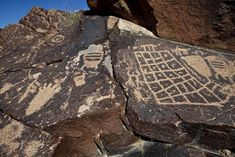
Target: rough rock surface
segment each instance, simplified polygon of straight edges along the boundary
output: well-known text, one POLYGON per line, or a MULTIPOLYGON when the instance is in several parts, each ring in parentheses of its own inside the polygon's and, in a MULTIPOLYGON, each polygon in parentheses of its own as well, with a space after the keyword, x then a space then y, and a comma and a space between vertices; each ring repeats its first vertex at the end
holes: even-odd
POLYGON ((130 21, 135 22, 135 23, 143 26, 157 34, 156 29, 156 25, 157 21, 153 14, 153 10, 151 6, 149 5, 147 1, 143 0, 135 0, 135 2, 128 0, 87 0, 88 5, 95 14, 108 15, 112 15, 117 16, 130 21))
POLYGON ((154 15, 158 21, 156 28, 159 36, 165 38, 196 45, 198 45, 215 49, 221 49, 230 51, 234 52, 235 50, 235 1, 231 0, 179 0, 173 1, 169 0, 165 1, 159 0, 147 0, 149 4, 154 10, 154 15))
MULTIPOLYGON (((222 53, 205 50, 160 39, 155 39, 147 37, 135 37, 136 42, 132 46, 128 42, 129 48, 123 48, 121 45, 117 53, 115 61, 115 72, 125 90, 128 95, 128 104, 127 113, 130 122, 136 133, 154 139, 178 144, 189 143, 208 145, 214 148, 224 148, 235 149, 235 143, 234 129, 235 111, 234 107, 235 99, 234 87, 235 68, 234 64, 235 59, 234 55, 227 55, 222 53)), ((130 37, 121 39, 127 43, 130 37)))
POLYGON ((56 147, 59 143, 59 139, 57 139, 51 136, 47 133, 43 131, 37 130, 39 129, 28 127, 30 126, 25 125, 20 122, 13 119, 7 115, 6 115, 1 112, 0 113, 0 135, 1 133, 0 140, 0 157, 9 156, 52 156, 53 153, 56 147))
MULTIPOLYGON (((82 13, 65 15, 63 21, 59 22, 61 31, 42 34, 38 31, 35 35, 34 29, 29 28, 24 24, 20 24, 6 28, 1 35, 3 41, 0 61, 1 67, 0 110, 14 118, 32 127, 36 127, 40 129, 46 130, 55 136, 68 137, 61 141, 61 146, 68 138, 70 142, 75 138, 82 138, 87 136, 88 143, 92 141, 94 136, 98 133, 108 131, 112 128, 112 131, 116 132, 120 129, 123 129, 122 124, 119 118, 121 107, 125 105, 125 97, 121 89, 112 77, 112 68, 110 54, 108 47, 108 41, 105 40, 106 33, 105 18, 95 16, 91 17, 82 17, 82 13), (16 27, 22 27, 20 32, 29 31, 27 35, 18 35, 14 33, 16 27), (56 133, 57 129, 53 130, 56 125, 58 129, 61 123, 63 123, 64 133, 56 133), (74 126, 77 121, 79 125, 74 128, 65 129, 71 124, 74 126), (100 28, 96 32, 90 33, 94 27, 100 28), (4 41, 10 35, 15 35, 7 41, 4 41), (67 21, 72 24, 67 26, 67 21), (18 43, 13 46, 9 46, 14 43, 18 43), (110 121, 117 121, 111 124, 110 121), (94 128, 91 132, 87 131, 94 128), (71 16, 77 16, 75 19, 71 16), (94 124, 88 127, 93 122, 94 124)), ((85 153, 90 151, 92 154, 86 156, 99 156, 95 145, 91 145, 90 147, 86 147, 85 153)), ((33 8, 29 15, 29 19, 34 18, 34 10, 40 10, 40 16, 48 12, 38 8, 33 8)), ((43 29, 35 23, 39 30, 43 29)))
POLYGON ((233 156, 234 147, 234 55, 226 55, 221 52, 215 52, 157 38, 148 30, 130 22, 115 17, 85 16, 82 12, 71 14, 59 11, 48 11, 38 8, 33 8, 30 13, 17 24, 8 26, 0 31, 0 134, 6 136, 0 137, 0 152, 3 152, 3 156, 45 156, 61 156, 99 157, 103 156, 142 157, 212 157, 233 156), (171 88, 181 84, 188 84, 192 91, 178 93, 179 98, 175 100, 173 95, 164 100, 156 94, 162 90, 158 89, 157 83, 167 80, 171 82, 165 89, 169 95, 173 94, 171 88), (167 78, 156 79, 155 73, 159 73, 167 78), (203 67, 203 72, 195 65, 199 64, 203 67), (154 68, 159 66, 160 71, 153 72, 154 68), (13 135, 12 131, 18 133, 13 135), (175 83, 175 79, 180 79, 175 83))
POLYGON ((92 10, 97 10, 112 14, 131 21, 141 25, 147 28, 152 31, 157 35, 164 38, 187 43, 215 49, 222 49, 228 51, 235 51, 235 1, 231 0, 173 0, 137 0, 133 1, 129 0, 88 0, 88 4, 92 10))

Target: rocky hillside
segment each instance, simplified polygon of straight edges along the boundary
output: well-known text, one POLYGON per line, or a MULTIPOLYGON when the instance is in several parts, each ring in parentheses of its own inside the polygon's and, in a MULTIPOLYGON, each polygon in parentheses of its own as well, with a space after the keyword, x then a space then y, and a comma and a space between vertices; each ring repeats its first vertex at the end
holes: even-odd
POLYGON ((86 15, 82 12, 70 14, 60 11, 49 11, 34 7, 27 16, 20 20, 19 24, 9 25, 0 31, 0 153, 0 157, 25 156, 69 157, 73 156, 84 157, 104 157, 108 156, 135 157, 233 157, 235 152, 235 83, 235 55, 196 47, 159 38, 145 28, 125 20, 112 16, 86 15))

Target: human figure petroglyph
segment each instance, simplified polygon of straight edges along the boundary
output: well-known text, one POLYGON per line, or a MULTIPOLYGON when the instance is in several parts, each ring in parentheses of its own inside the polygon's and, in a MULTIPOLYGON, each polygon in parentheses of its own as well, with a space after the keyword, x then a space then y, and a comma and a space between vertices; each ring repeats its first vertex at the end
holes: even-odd
POLYGON ((105 51, 104 53, 103 45, 93 45, 95 44, 88 46, 88 49, 81 51, 78 54, 72 61, 68 62, 68 64, 65 69, 68 70, 76 70, 74 73, 74 77, 73 79, 76 87, 77 86, 83 86, 86 82, 86 78, 87 76, 97 74, 97 72, 96 70, 103 59, 105 51))
POLYGON ((219 106, 224 103, 228 101, 231 96, 234 96, 234 92, 228 89, 233 86, 234 80, 234 61, 227 61, 224 59, 218 59, 219 56, 209 56, 203 57, 200 53, 196 53, 188 54, 187 49, 183 49, 177 48, 181 51, 178 53, 173 53, 169 50, 159 50, 158 46, 152 45, 141 45, 142 51, 136 51, 134 52, 140 71, 149 90, 154 96, 157 103, 162 105, 167 104, 178 105, 182 104, 203 105, 214 105, 219 106), (218 83, 219 79, 217 81, 212 79, 214 77, 218 78, 218 75, 229 80, 230 80, 231 85, 218 83), (227 70, 219 70, 219 68, 225 69, 227 70))
POLYGON ((72 60, 74 61, 69 62, 69 63, 66 67, 67 70, 71 68, 73 68, 80 67, 78 68, 82 70, 80 71, 84 71, 84 68, 90 68, 96 70, 104 57, 104 52, 103 45, 95 45, 93 44, 89 46, 88 49, 84 50, 79 52, 77 57, 72 60))
POLYGON ((85 67, 90 68, 97 68, 98 64, 100 63, 103 58, 104 54, 103 48, 100 44, 99 46, 93 47, 93 46, 88 49, 88 53, 83 55, 83 58, 85 67))
MULTIPOLYGON (((40 38, 40 40, 39 38, 31 48, 33 51, 37 50, 42 46, 44 45, 46 41, 44 40, 46 39, 40 38)), ((28 59, 32 56, 31 55, 30 53, 28 59)))
POLYGON ((53 37, 52 40, 53 43, 59 43, 63 41, 65 37, 62 35, 57 35, 53 37))

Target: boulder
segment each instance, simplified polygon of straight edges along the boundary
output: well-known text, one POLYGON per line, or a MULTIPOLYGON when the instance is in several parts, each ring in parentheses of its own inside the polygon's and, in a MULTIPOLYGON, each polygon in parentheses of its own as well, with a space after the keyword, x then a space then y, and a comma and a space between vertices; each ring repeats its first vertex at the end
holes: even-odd
POLYGON ((141 139, 139 139, 128 132, 124 132, 121 134, 101 134, 100 137, 100 143, 96 144, 103 150, 103 154, 109 156, 136 157, 161 157, 165 156, 170 157, 223 157, 222 153, 218 152, 208 152, 199 148, 196 148, 188 146, 183 146, 166 143, 154 141, 148 141, 141 139))
POLYGON ((228 52, 235 52, 235 36, 234 32, 235 24, 235 2, 232 0, 209 0, 205 1, 201 0, 175 0, 177 1, 168 0, 164 1, 160 0, 137 0, 133 1, 129 0, 121 0, 117 1, 113 0, 88 0, 88 4, 92 10, 97 11, 104 13, 115 15, 128 20, 134 22, 147 28, 152 31, 157 35, 163 38, 169 39, 194 45, 196 45, 214 49, 219 49, 224 50, 228 52))

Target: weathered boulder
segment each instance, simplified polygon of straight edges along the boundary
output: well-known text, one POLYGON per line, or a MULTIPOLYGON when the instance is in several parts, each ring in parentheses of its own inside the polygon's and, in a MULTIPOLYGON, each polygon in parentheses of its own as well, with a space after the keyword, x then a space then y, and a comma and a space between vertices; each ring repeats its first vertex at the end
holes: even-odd
POLYGON ((164 38, 178 41, 210 48, 217 49, 222 49, 228 51, 235 51, 235 5, 235 1, 231 0, 175 0, 168 0, 164 1, 160 0, 137 0, 133 1, 129 0, 88 0, 88 3, 91 9, 97 11, 97 10, 110 14, 112 14, 131 21, 141 25, 147 28, 152 31, 157 35, 164 38))
POLYGON ((143 0, 137 0, 133 1, 127 0, 87 0, 87 3, 91 10, 86 13, 90 13, 104 15, 112 15, 120 17, 124 19, 128 20, 145 27, 150 30, 156 34, 157 34, 156 29, 156 28, 157 21, 153 14, 153 10, 152 8, 147 1, 143 0))
MULTIPOLYGON (((0 125, 0 133, 8 138, 0 137, 0 152, 4 152, 3 156, 24 156, 29 142, 33 140, 40 140, 44 145, 29 147, 34 153, 27 156, 44 156, 43 152, 47 150, 48 156, 75 156, 88 157, 117 156, 130 157, 134 156, 147 157, 165 156, 174 157, 212 157, 225 156, 224 150, 231 153, 228 149, 234 150, 234 89, 234 55, 224 55, 220 52, 214 52, 157 38, 148 30, 130 22, 115 17, 97 16, 86 16, 82 12, 71 14, 58 11, 47 11, 35 7, 19 24, 9 26, 0 31, 0 125), (181 83, 187 83, 195 91, 181 92, 178 96, 194 98, 188 100, 186 104, 181 103, 182 99, 177 99, 177 103, 173 104, 169 99, 161 99, 154 95, 153 91, 162 92, 155 83, 150 86, 148 81, 152 76, 145 76, 149 69, 163 64, 169 64, 173 64, 165 67, 173 68, 157 72, 167 77, 173 77, 177 74, 178 82, 165 88, 167 90, 181 83), (26 137, 23 131, 15 136, 1 128, 6 128, 10 131, 14 130, 16 125, 9 127, 9 122, 3 117, 7 117, 21 128, 21 124, 31 134, 26 137), (207 95, 200 103, 194 96, 202 92, 207 95), (155 57, 153 62, 148 57, 142 62, 138 56, 146 57, 147 52, 155 57), (19 142, 12 150, 8 150, 9 142, 15 145, 15 141, 19 142), (203 72, 196 66, 199 62, 203 68, 203 72), (146 68, 141 72, 142 64, 146 62, 146 68), (51 21, 49 17, 57 19, 55 23, 51 21), (180 73, 169 75, 164 72, 175 73, 180 73), (209 96, 204 90, 210 90, 209 96), (161 56, 163 51, 168 56, 161 56), (185 76, 181 72, 187 72, 185 76), (182 82, 182 78, 188 80, 182 82), (171 52, 175 50, 175 55, 171 52), (171 57, 168 62, 167 57, 171 57), (38 25, 37 20, 41 21, 38 25)), ((170 82, 177 78, 168 78, 170 82)))

